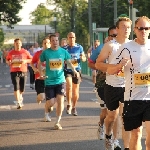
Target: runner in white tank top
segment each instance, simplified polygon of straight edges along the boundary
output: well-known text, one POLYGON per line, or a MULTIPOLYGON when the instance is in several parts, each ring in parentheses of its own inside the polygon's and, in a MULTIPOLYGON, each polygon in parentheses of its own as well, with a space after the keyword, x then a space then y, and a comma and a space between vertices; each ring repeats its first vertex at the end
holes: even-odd
MULTIPOLYGON (((112 138, 112 131, 114 124, 115 121, 119 113, 119 105, 120 107, 120 112, 122 112, 123 106, 123 104, 120 104, 124 102, 124 77, 120 75, 122 74, 116 75, 108 75, 107 73, 106 80, 106 85, 104 88, 104 92, 105 100, 108 111, 108 113, 105 120, 106 131, 105 144, 106 150, 114 150, 114 144, 112 138)), ((107 71, 107 68, 113 66, 112 64, 109 64, 113 58, 115 54, 118 50, 120 45, 124 43, 129 41, 128 38, 130 34, 131 29, 131 25, 132 23, 130 19, 125 17, 120 17, 116 23, 116 29, 118 34, 117 35, 116 39, 113 40, 105 44, 101 52, 96 61, 96 63, 95 65, 97 69, 102 71, 105 72, 107 71), (108 63, 104 63, 107 59, 108 63)), ((123 133, 122 137, 124 142, 124 147, 128 150, 129 147, 130 133, 124 131, 124 128, 121 129, 123 129, 123 133)))
POLYGON ((140 132, 142 128, 142 122, 144 121, 146 125, 146 134, 147 132, 146 140, 145 145, 146 143, 146 150, 150 150, 150 39, 148 39, 148 37, 150 33, 150 21, 148 17, 144 16, 139 18, 135 21, 135 26, 134 31, 137 37, 136 39, 132 41, 121 46, 117 53, 117 54, 112 63, 118 63, 118 65, 111 66, 107 71, 111 74, 115 74, 116 73, 123 68, 124 68, 126 84, 125 82, 125 104, 123 113, 124 127, 126 131, 131 131, 132 134, 130 142, 130 149, 142 149, 141 146, 141 142, 140 140, 142 136, 142 131, 140 134, 139 130, 140 132))

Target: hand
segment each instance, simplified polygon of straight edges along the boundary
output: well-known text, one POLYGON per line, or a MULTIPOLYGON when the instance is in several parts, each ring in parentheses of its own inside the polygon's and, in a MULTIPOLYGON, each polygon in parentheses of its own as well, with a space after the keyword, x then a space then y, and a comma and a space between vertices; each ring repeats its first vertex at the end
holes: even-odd
POLYGON ((49 77, 47 76, 40 76, 41 81, 42 80, 44 80, 49 77))
POLYGON ((121 67, 121 68, 127 65, 130 60, 125 58, 126 59, 122 59, 120 63, 121 67))
POLYGON ((78 79, 80 75, 78 71, 77 73, 76 69, 74 72, 74 77, 75 75, 78 79))
POLYGON ((40 71, 36 68, 33 69, 35 75, 37 73, 40 71))

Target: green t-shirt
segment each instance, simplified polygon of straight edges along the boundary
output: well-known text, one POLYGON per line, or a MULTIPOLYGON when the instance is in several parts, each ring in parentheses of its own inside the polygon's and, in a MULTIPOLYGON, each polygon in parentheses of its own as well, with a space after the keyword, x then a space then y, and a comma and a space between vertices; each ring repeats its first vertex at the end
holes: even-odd
POLYGON ((53 50, 50 48, 46 50, 44 50, 40 56, 40 61, 43 62, 45 61, 46 63, 46 76, 47 76, 49 77, 45 79, 45 85, 53 85, 60 84, 64 82, 65 82, 64 69, 63 71, 64 67, 64 61, 69 60, 67 59, 71 59, 71 57, 69 53, 64 49, 60 47, 56 50, 53 50))
POLYGON ((1 57, 3 54, 3 53, 0 49, 0 59, 1 57))

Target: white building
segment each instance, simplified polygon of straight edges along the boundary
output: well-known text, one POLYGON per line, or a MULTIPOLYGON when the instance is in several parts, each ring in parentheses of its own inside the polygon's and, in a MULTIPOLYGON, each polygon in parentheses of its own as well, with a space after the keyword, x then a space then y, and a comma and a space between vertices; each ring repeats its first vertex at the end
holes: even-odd
POLYGON ((0 28, 2 28, 4 33, 5 41, 4 39, 4 44, 13 44, 15 38, 19 38, 22 39, 23 44, 29 44, 37 42, 38 37, 41 33, 44 34, 48 35, 49 33, 53 33, 56 31, 53 28, 48 25, 12 25, 12 28, 9 27, 5 25, 1 25, 3 26, 0 26, 0 28))

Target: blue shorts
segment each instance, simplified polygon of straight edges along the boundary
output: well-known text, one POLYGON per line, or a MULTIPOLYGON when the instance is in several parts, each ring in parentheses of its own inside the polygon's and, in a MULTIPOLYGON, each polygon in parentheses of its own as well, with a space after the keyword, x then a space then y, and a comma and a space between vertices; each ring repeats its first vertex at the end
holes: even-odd
POLYGON ((64 95, 65 89, 65 84, 63 83, 59 84, 53 85, 47 85, 45 88, 46 101, 47 100, 49 100, 53 98, 56 98, 57 95, 64 95))

